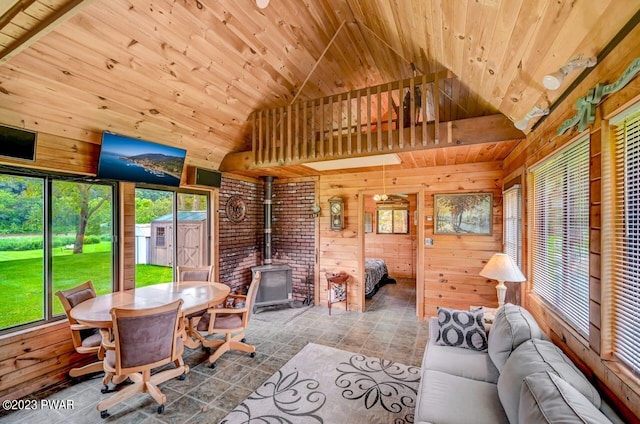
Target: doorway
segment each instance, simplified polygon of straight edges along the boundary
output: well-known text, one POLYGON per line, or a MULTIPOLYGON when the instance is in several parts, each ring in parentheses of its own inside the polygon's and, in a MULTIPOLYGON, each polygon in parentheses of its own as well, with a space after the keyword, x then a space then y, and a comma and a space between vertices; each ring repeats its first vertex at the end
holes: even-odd
MULTIPOLYGON (((359 280, 366 283, 366 259, 381 259, 385 260, 389 276, 397 280, 401 279, 405 286, 411 281, 415 282, 416 303, 415 307, 416 315, 421 321, 424 317, 424 287, 423 283, 424 267, 424 247, 422 241, 424 237, 424 192, 422 188, 396 187, 397 194, 389 195, 386 201, 374 201, 375 190, 364 190, 359 193, 359 230, 358 250, 361 274, 359 280)), ((362 298, 363 311, 365 310, 367 289, 366 284, 362 284, 361 294, 362 298)))

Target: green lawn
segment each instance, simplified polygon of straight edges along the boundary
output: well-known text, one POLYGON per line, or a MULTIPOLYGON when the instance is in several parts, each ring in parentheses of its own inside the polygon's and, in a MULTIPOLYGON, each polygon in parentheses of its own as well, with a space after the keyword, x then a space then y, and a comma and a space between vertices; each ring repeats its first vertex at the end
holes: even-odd
MULTIPOLYGON (((33 250, 24 252, 0 252, 0 282, 2 289, 2 296, 0 296, 0 329, 16 325, 39 320, 44 317, 43 294, 43 273, 42 252, 38 251, 40 256, 33 257, 33 250), (15 258, 8 260, 6 254, 12 254, 15 258)), ((110 243, 102 243, 98 245, 85 245, 85 253, 74 255, 69 251, 55 252, 53 259, 53 292, 70 288, 90 279, 100 295, 112 291, 112 274, 111 253, 108 249, 110 243), (102 245, 106 245, 108 251, 104 251, 102 245)), ((172 268, 149 265, 136 265, 136 286, 140 287, 158 283, 172 281, 172 268)), ((63 309, 57 297, 53 296, 53 314, 63 313, 63 309)))
MULTIPOLYGON (((40 258, 43 256, 43 252, 40 248, 35 250, 17 251, 0 251, 0 262, 34 258, 40 258)), ((106 242, 95 244, 88 244, 83 246, 83 253, 88 253, 107 252, 111 250, 111 243, 106 242)), ((62 256, 73 256, 73 250, 61 248, 53 248, 53 257, 62 256)))

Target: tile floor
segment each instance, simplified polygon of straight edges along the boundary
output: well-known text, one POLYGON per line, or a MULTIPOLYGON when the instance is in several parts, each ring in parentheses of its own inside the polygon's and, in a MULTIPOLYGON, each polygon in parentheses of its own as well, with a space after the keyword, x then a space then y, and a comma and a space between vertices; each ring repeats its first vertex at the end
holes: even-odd
POLYGON ((105 396, 100 392, 102 373, 73 384, 67 382, 30 396, 28 399, 73 400, 73 409, 44 409, 8 413, 0 408, 0 423, 25 423, 44 422, 48 424, 61 423, 216 423, 281 367, 305 345, 310 342, 396 361, 409 365, 420 366, 428 336, 428 324, 418 321, 415 315, 415 282, 411 280, 399 280, 397 284, 383 286, 373 299, 366 302, 366 313, 345 312, 338 303, 329 317, 327 308, 313 307, 281 327, 253 319, 247 331, 247 340, 256 345, 257 353, 255 359, 244 353, 228 352, 219 360, 216 369, 209 369, 203 349, 185 350, 184 359, 191 369, 184 381, 173 379, 159 386, 168 398, 165 413, 156 414, 157 404, 147 395, 139 395, 111 408, 107 419, 101 420, 95 405, 105 396))

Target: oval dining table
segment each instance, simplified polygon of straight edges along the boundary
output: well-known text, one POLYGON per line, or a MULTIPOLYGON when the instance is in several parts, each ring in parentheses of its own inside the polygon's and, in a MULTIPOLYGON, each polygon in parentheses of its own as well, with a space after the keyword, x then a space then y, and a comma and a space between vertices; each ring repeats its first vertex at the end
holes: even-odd
POLYGON ((142 309, 168 304, 179 299, 183 299, 182 310, 183 316, 192 313, 217 305, 223 302, 230 292, 230 286, 220 283, 190 281, 177 283, 164 283, 101 295, 83 302, 70 309, 70 315, 80 323, 97 328, 112 328, 112 318, 109 311, 113 308, 142 309))

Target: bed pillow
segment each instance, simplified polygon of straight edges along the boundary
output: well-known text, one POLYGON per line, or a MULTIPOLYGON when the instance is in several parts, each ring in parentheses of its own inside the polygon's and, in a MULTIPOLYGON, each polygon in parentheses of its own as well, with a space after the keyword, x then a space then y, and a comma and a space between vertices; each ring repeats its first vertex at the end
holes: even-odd
POLYGON ((594 405, 577 390, 567 382, 551 371, 542 371, 530 375, 524 378, 520 393, 518 419, 518 423, 523 424, 554 423, 572 423, 599 424, 612 423, 594 405))
POLYGON ((491 359, 498 370, 501 371, 511 352, 524 342, 532 338, 539 339, 543 337, 543 333, 532 315, 525 309, 519 306, 507 303, 496 312, 490 332, 488 336, 488 352, 491 359))
POLYGON ((487 352, 487 338, 483 320, 484 308, 477 308, 470 310, 457 310, 448 308, 438 307, 438 335, 435 342, 437 345, 459 347, 482 352, 487 352))

